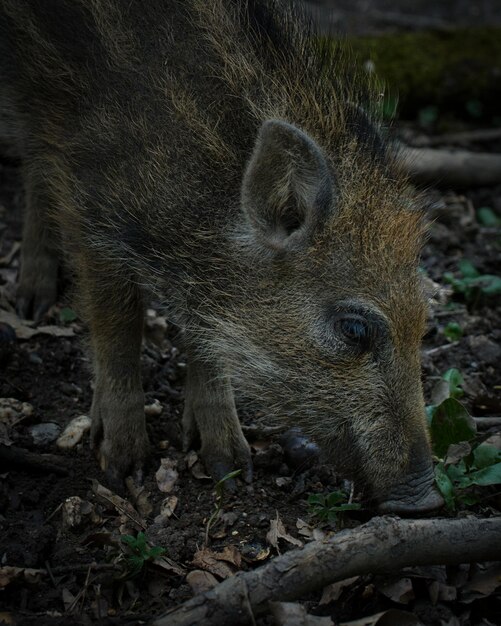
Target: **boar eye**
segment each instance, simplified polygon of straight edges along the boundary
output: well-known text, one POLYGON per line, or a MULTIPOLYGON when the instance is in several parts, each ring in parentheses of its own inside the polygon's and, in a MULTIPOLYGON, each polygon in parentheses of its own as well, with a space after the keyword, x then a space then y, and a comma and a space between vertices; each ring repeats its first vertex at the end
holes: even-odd
POLYGON ((362 317, 357 315, 350 315, 348 316, 342 316, 336 320, 336 324, 338 331, 342 334, 344 339, 349 343, 355 345, 361 349, 368 349, 371 339, 371 328, 368 321, 362 317))

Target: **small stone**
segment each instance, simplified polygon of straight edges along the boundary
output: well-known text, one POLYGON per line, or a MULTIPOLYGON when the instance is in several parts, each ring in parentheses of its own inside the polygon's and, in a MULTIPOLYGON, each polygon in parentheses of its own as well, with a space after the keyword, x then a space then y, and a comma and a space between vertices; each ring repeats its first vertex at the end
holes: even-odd
POLYGON ((151 416, 158 416, 162 413, 163 409, 163 407, 159 401, 159 400, 155 399, 152 404, 145 405, 144 410, 146 415, 151 416))
POLYGON ((497 365, 501 359, 501 347, 484 335, 479 335, 477 336, 470 336, 468 339, 468 343, 471 350, 479 360, 487 365, 497 365))
POLYGON ((33 443, 36 445, 46 445, 54 441, 58 437, 61 430, 60 426, 58 424, 50 422, 46 422, 37 424, 30 427, 29 431, 33 439, 33 443))

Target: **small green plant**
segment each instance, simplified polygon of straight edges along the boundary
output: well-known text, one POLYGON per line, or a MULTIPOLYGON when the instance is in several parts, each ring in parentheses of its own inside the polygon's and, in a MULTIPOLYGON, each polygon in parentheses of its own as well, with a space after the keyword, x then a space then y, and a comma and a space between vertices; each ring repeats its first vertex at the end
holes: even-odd
POLYGON ((76 320, 77 319, 77 315, 74 310, 68 307, 63 307, 59 312, 59 318, 60 322, 66 324, 66 323, 70 323, 76 320))
POLYGON ((121 540, 127 547, 129 553, 126 557, 127 569, 127 578, 131 578, 136 576, 140 573, 147 562, 153 562, 157 558, 165 554, 165 549, 161 547, 150 547, 147 542, 146 535, 142 532, 138 532, 137 536, 127 535, 122 535, 121 540))
POLYGON ((308 501, 309 513, 324 523, 335 524, 345 511, 356 510, 361 508, 361 504, 346 502, 346 494, 341 491, 335 491, 328 494, 309 494, 308 501))
POLYGON ((495 447, 476 440, 476 423, 459 400, 464 395, 462 375, 456 368, 447 370, 433 392, 438 399, 436 404, 427 407, 427 412, 434 455, 439 459, 435 467, 435 477, 436 483, 443 496, 449 510, 455 510, 458 504, 471 505, 480 502, 481 498, 477 491, 468 488, 501 484, 501 451, 495 447))
POLYGON ((446 324, 443 330, 445 337, 451 341, 458 341, 463 335, 463 330, 460 325, 456 322, 450 322, 446 324))
POLYGON ((216 483, 215 488, 216 495, 215 500, 215 507, 213 512, 207 521, 205 539, 205 544, 208 545, 209 541, 209 534, 210 530, 214 523, 218 518, 221 510, 224 494, 225 484, 228 480, 232 480, 236 477, 241 473, 241 469, 238 469, 227 474, 221 479, 216 483))
POLYGON ((482 225, 486 227, 496 228, 501 226, 501 218, 489 207, 481 207, 477 209, 476 215, 478 222, 482 225))
POLYGON ((474 305, 483 298, 489 298, 501 294, 501 277, 489 274, 481 274, 470 261, 466 259, 462 259, 459 263, 459 271, 461 275, 458 279, 452 273, 448 272, 444 274, 444 281, 451 285, 455 293, 462 295, 468 304, 474 305))

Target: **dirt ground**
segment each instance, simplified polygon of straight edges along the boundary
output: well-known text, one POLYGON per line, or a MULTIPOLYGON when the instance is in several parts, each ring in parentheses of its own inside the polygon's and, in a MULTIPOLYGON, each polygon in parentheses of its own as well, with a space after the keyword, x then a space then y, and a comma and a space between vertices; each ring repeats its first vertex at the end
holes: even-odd
MULTIPOLYGON (((227 546, 235 546, 242 559, 225 561, 225 571, 194 563, 195 555, 205 544, 208 521, 216 506, 214 484, 205 477, 194 453, 187 456, 180 451, 180 423, 186 362, 176 346, 176 331, 153 308, 149 312, 142 359, 147 405, 160 405, 149 409, 148 428, 153 447, 146 473, 145 489, 150 506, 140 499, 135 505, 138 516, 125 516, 110 497, 100 497, 95 481, 104 484, 104 478, 88 445, 87 434, 74 448, 63 452, 54 442, 70 419, 87 414, 92 397, 84 330, 79 320, 66 321, 65 297, 45 321, 49 332, 62 328, 72 336, 37 335, 10 343, 4 329, 0 378, 0 396, 31 405, 33 411, 5 401, 3 417, 14 414, 7 431, 12 444, 56 464, 57 473, 49 466, 30 467, 25 459, 17 467, 4 461, 0 478, 0 564, 46 571, 27 580, 22 578, 0 589, 0 618, 16 624, 137 623, 193 596, 182 572, 206 568, 220 578, 232 571, 257 567, 278 552, 265 539, 277 512, 288 533, 305 542, 315 533, 333 531, 310 516, 306 497, 312 493, 326 493, 346 486, 329 465, 318 462, 305 471, 301 454, 287 446, 279 434, 258 433, 267 419, 257 411, 244 417, 254 449, 255 479, 251 486, 240 485, 236 495, 223 497, 221 517, 210 529, 210 549, 219 553, 227 546), (127 581, 118 575, 117 556, 125 549, 119 537, 145 529, 151 546, 161 546, 176 565, 151 566, 127 581), (167 479, 169 490, 162 492, 155 474, 166 458, 167 479), (49 424, 46 441, 37 441, 36 427, 49 424), (159 512, 166 502, 175 509, 170 517, 159 512)), ((465 404, 473 416, 500 415, 501 361, 501 317, 498 298, 480 300, 469 307, 443 281, 444 272, 457 272, 459 259, 468 259, 484 274, 499 273, 500 229, 480 225, 475 212, 485 205, 501 212, 501 187, 466 191, 429 192, 433 222, 422 261, 433 295, 429 330, 423 346, 423 377, 428 401, 436 380, 450 367, 459 368, 465 379, 465 404), (454 342, 443 336, 447 322, 457 322, 465 334, 454 342)), ((427 624, 501 624, 501 595, 490 594, 464 603, 458 598, 432 603, 422 578, 414 579, 412 598, 402 603, 427 624)), ((9 255, 20 237, 20 207, 22 203, 19 164, 4 159, 0 163, 2 308, 11 311, 19 254, 9 255)), ((378 590, 378 581, 369 577, 347 590, 338 602, 319 604, 321 593, 306 600, 308 609, 342 622, 402 604, 378 590)), ((476 510, 492 515, 501 508, 499 490, 491 489, 476 510)), ((371 511, 353 512, 345 523, 355 526, 370 517, 371 511)), ((295 547, 286 541, 279 542, 282 550, 295 547)), ((497 144, 482 149, 501 149, 497 144)))
MULTIPOLYGON (((219 496, 194 452, 181 452, 180 429, 186 361, 178 347, 179 333, 153 304, 148 311, 142 357, 148 431, 152 445, 142 493, 125 492, 125 501, 102 488, 106 481, 88 444, 88 432, 71 448, 64 450, 55 443, 70 420, 88 414, 92 393, 85 329, 78 318, 73 319, 69 286, 42 324, 46 327, 23 340, 34 329, 20 325, 15 340, 5 324, 17 325, 14 308, 23 198, 19 163, 0 157, 0 321, 0 418, 0 450, 21 449, 17 459, 0 455, 0 624, 139 624, 192 597, 200 582, 200 573, 186 579, 187 571, 205 572, 205 583, 260 566, 277 555, 308 541, 336 532, 341 524, 322 522, 310 512, 308 495, 350 489, 350 485, 299 439, 268 428, 259 406, 242 417, 252 446, 255 472, 252 485, 239 484, 237 493, 219 496), (144 531, 150 546, 164 548, 164 555, 136 572, 129 558, 132 554, 122 537, 144 531), (274 545, 267 535, 278 514, 289 536, 274 545), (10 575, 1 570, 10 565, 10 575)), ((430 293, 430 321, 422 351, 423 379, 428 405, 437 382, 448 368, 458 368, 464 377, 464 404, 472 416, 501 416, 501 322, 500 295, 480 295, 468 302, 443 279, 448 271, 457 277, 460 259, 469 259, 481 274, 500 275, 501 230, 480 220, 478 209, 489 207, 501 217, 501 186, 482 189, 429 191, 431 228, 421 263, 430 293), (455 321, 463 335, 452 340, 444 330, 455 321)), ((467 581, 491 569, 475 565, 453 568, 413 568, 390 577, 365 576, 349 582, 345 587, 313 594, 302 600, 310 614, 330 616, 337 625, 396 607, 415 615, 427 626, 485 626, 501 624, 501 588, 495 584, 473 593, 467 581)), ((486 516, 501 514, 500 486, 484 489, 481 501, 468 510, 486 516)), ((358 526, 375 513, 363 508, 342 517, 344 526, 358 526)), ((500 140, 466 143, 471 150, 501 152, 500 140)), ((400 126, 408 140, 421 134, 414 123, 400 126)), ((261 618, 258 624, 272 624, 271 618, 261 618)))

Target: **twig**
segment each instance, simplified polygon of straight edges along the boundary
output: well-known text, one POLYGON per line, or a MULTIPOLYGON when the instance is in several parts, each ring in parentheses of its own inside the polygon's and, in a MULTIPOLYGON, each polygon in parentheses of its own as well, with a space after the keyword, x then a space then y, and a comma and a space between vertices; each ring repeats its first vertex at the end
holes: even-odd
POLYGON ((42 471, 48 473, 54 473, 63 476, 67 476, 68 472, 66 468, 56 462, 60 459, 54 455, 45 455, 33 453, 25 449, 14 446, 7 446, 0 443, 0 466, 5 466, 10 469, 17 468, 27 470, 31 470, 42 471))
POLYGON ((428 356, 452 349, 451 348, 458 345, 458 341, 451 343, 442 345, 431 349, 426 351, 425 354, 428 356))
POLYGON ((294 600, 334 582, 359 575, 388 573, 408 566, 438 564, 455 565, 468 562, 501 560, 501 518, 480 519, 470 518, 457 519, 403 520, 397 518, 379 517, 358 528, 343 531, 326 540, 312 542, 300 550, 294 550, 276 558, 263 567, 247 572, 241 572, 168 612, 152 622, 152 626, 186 626, 193 624, 227 626, 250 624, 250 619, 246 603, 247 597, 255 617, 268 613, 270 602, 294 600))
POLYGON ((479 129, 439 135, 433 136, 418 137, 412 140, 413 147, 427 147, 441 145, 453 144, 476 143, 493 141, 501 139, 501 128, 494 128, 492 129, 479 129))
POLYGON ((488 429, 494 427, 501 427, 501 417, 474 417, 475 422, 478 428, 483 430, 488 429))
POLYGON ((413 148, 400 146, 397 153, 397 157, 403 169, 413 181, 419 184, 434 184, 438 186, 460 188, 501 184, 501 154, 477 153, 461 150, 454 150, 423 148, 413 148))

